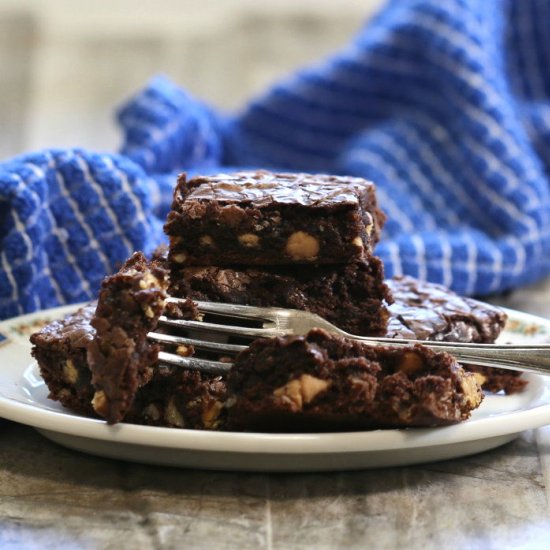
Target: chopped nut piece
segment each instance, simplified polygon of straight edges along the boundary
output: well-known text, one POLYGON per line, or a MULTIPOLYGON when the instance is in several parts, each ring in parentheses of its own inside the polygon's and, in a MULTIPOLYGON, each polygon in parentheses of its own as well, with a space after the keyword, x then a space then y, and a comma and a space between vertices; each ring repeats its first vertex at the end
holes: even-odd
POLYGON ((108 401, 105 392, 102 390, 98 390, 100 391, 95 392, 94 396, 92 400, 92 405, 95 411, 101 416, 106 416, 108 409, 108 401))
POLYGON ((173 256, 173 260, 177 263, 183 264, 186 260, 187 257, 185 253, 180 253, 173 256))
POLYGON ((295 260, 312 260, 316 258, 320 249, 318 240, 314 237, 303 231, 296 231, 288 239, 286 245, 286 252, 295 260))
POLYGON ((326 390, 330 385, 330 381, 325 380, 314 377, 308 374, 302 374, 299 378, 289 381, 286 385, 274 390, 273 395, 276 397, 289 399, 294 404, 296 408, 301 409, 304 403, 308 404, 320 393, 326 390))
POLYGON ((147 306, 144 310, 145 315, 149 318, 153 318, 155 315, 151 307, 149 306, 147 306))
POLYGON ((143 417, 151 420, 156 421, 160 419, 160 414, 159 410, 157 406, 153 404, 149 404, 144 410, 143 413, 143 417))
POLYGON ((471 374, 473 374, 475 378, 477 383, 481 386, 487 381, 487 377, 483 374, 479 372, 474 372, 471 374))
POLYGON ((67 359, 63 366, 63 377, 66 382, 70 384, 76 384, 78 379, 78 372, 74 365, 73 361, 71 359, 67 359))
POLYGON ((318 378, 312 376, 307 374, 303 374, 300 379, 302 386, 302 393, 304 401, 306 404, 310 402, 320 393, 324 391, 329 387, 330 383, 329 381, 318 378))
POLYGON ((480 386, 479 386, 475 376, 470 373, 464 372, 461 380, 461 384, 464 394, 464 399, 467 404, 473 408, 478 406, 481 402, 483 398, 480 386))
POLYGON ((226 400, 225 405, 226 408, 230 408, 230 407, 234 406, 237 401, 236 397, 235 396, 231 396, 226 400))
POLYGON ((171 425, 183 428, 185 424, 183 417, 179 410, 177 408, 174 400, 172 397, 167 404, 164 416, 167 423, 171 425))
POLYGON ((212 246, 214 245, 214 241, 212 237, 209 235, 204 235, 200 237, 200 244, 204 246, 212 246))
POLYGON ((398 366, 398 370, 408 375, 414 374, 422 370, 423 366, 423 361, 421 357, 418 353, 412 351, 404 353, 402 357, 398 366))
POLYGON ((303 400, 301 392, 301 385, 299 379, 294 379, 289 382, 285 385, 273 391, 273 395, 276 397, 291 401, 297 409, 301 409, 303 404, 303 400))
POLYGON ((246 212, 241 208, 235 205, 227 205, 222 208, 220 214, 220 221, 226 224, 230 227, 235 227, 239 225, 246 217, 246 212))
POLYGON ((357 247, 362 249, 364 245, 363 246, 363 242, 360 236, 356 236, 352 241, 352 244, 356 246, 357 247))
POLYGON ((206 429, 212 429, 216 427, 217 422, 216 422, 223 407, 222 403, 218 401, 214 401, 211 405, 204 409, 202 416, 203 424, 206 429))
POLYGON ((246 247, 255 247, 259 245, 259 238, 257 235, 250 233, 246 233, 239 236, 238 239, 241 244, 246 247))
POLYGON ((187 357, 191 355, 192 355, 194 350, 192 346, 180 345, 176 348, 176 353, 181 356, 183 357, 187 357))
POLYGON ((162 285, 158 278, 154 276, 150 273, 145 273, 142 278, 139 282, 139 286, 142 290, 143 289, 158 287, 162 287, 162 285))
POLYGON ((71 393, 68 389, 64 388, 59 391, 59 397, 63 399, 68 399, 70 396, 71 398, 71 393))

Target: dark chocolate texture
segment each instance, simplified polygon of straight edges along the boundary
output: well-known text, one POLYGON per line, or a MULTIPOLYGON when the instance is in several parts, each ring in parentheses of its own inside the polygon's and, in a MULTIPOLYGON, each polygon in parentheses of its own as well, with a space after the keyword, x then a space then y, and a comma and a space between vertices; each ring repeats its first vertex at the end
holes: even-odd
POLYGON ((305 310, 315 313, 344 330, 353 334, 381 334, 385 333, 388 314, 385 303, 391 302, 391 295, 383 281, 383 266, 378 258, 372 257, 369 262, 358 261, 345 265, 332 265, 275 267, 259 269, 248 268, 190 267, 171 271, 170 294, 174 296, 188 296, 193 299, 261 306, 272 306, 305 310))
POLYGON ((506 321, 506 315, 501 309, 467 297, 462 297, 442 285, 424 282, 408 277, 394 277, 386 281, 394 298, 394 303, 389 307, 390 315, 387 332, 389 337, 404 338, 413 338, 422 340, 486 343, 493 343, 503 328, 506 321))

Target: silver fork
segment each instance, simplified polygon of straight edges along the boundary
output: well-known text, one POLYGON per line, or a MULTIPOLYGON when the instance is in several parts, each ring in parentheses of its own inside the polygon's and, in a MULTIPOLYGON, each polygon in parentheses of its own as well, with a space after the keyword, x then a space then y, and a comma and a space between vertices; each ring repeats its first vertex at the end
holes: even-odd
MULTIPOLYGON (((409 346, 419 343, 436 352, 444 351, 453 355, 461 363, 550 375, 550 344, 526 345, 477 344, 356 336, 343 331, 319 316, 305 311, 270 307, 258 307, 197 301, 196 303, 201 314, 213 314, 236 320, 260 322, 261 327, 254 327, 172 319, 161 315, 158 325, 205 334, 203 338, 188 337, 152 332, 148 334, 149 339, 159 343, 175 346, 192 346, 196 349, 215 353, 225 356, 232 356, 246 349, 245 345, 224 343, 213 338, 237 337, 251 339, 290 335, 303 335, 315 327, 322 328, 331 333, 375 346, 380 345, 389 345, 395 347, 409 346)), ((185 357, 177 354, 160 351, 159 356, 159 363, 184 367, 190 369, 222 374, 228 372, 231 367, 231 362, 217 361, 193 357, 185 357)), ((185 301, 172 297, 167 300, 176 303, 185 301)))

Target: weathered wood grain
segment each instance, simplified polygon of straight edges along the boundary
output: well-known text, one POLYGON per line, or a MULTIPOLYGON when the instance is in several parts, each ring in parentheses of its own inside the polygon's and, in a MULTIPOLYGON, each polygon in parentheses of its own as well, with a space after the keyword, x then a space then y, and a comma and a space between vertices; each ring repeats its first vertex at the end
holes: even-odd
POLYGON ((397 548, 405 545, 410 549, 467 548, 544 548, 550 532, 550 519, 543 473, 535 434, 528 432, 506 447, 468 458, 420 466, 369 471, 302 475, 270 475, 193 471, 140 465, 91 457, 56 446, 29 428, 11 423, 2 427, 0 457, 0 549, 59 548, 63 542, 72 548, 272 548, 276 549, 397 548))

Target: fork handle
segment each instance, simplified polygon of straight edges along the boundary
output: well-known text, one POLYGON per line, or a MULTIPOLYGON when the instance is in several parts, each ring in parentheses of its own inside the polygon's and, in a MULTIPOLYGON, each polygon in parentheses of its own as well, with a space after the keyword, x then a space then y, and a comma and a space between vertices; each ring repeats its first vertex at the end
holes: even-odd
POLYGON ((386 345, 401 347, 420 344, 436 352, 444 351, 454 356, 458 362, 468 364, 527 372, 546 375, 550 375, 550 345, 519 345, 473 344, 427 341, 405 340, 353 336, 353 339, 376 345, 386 345))

